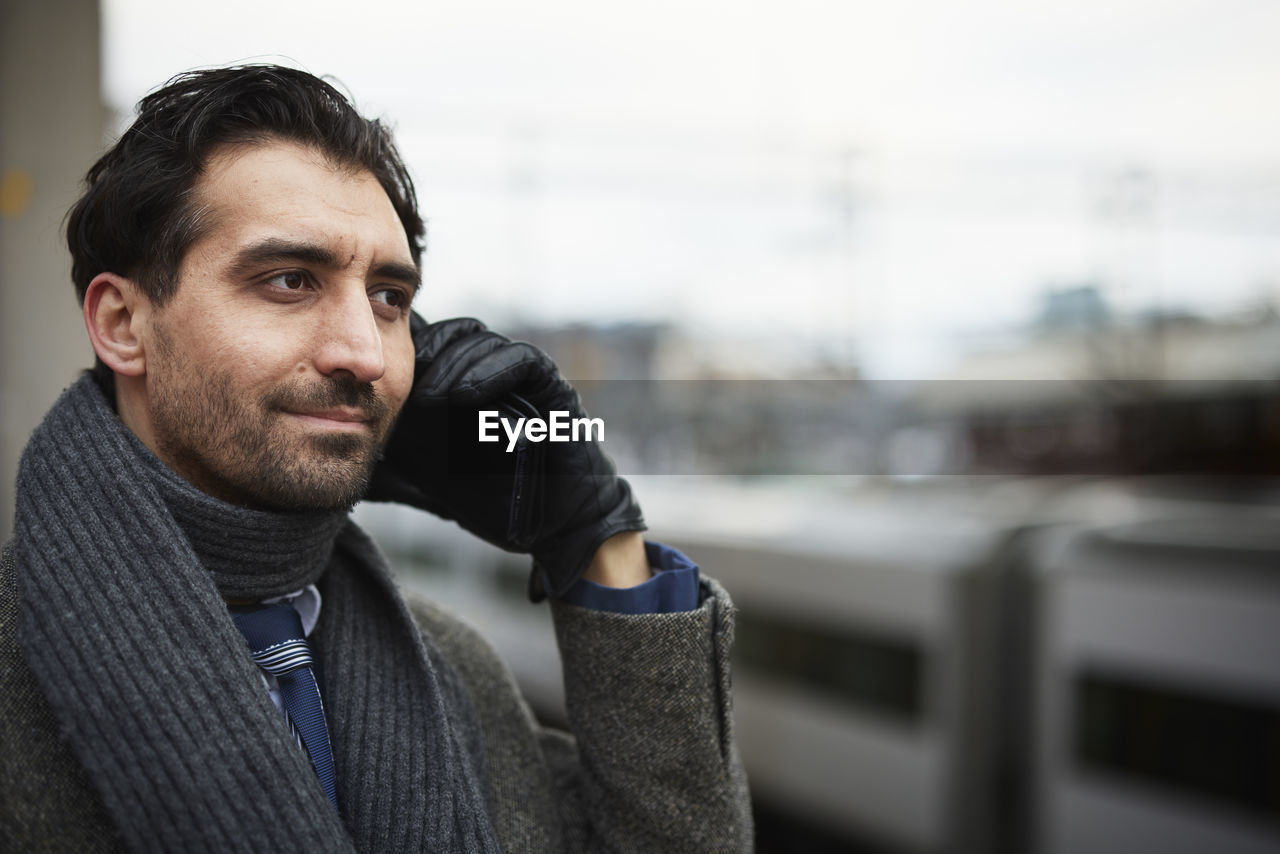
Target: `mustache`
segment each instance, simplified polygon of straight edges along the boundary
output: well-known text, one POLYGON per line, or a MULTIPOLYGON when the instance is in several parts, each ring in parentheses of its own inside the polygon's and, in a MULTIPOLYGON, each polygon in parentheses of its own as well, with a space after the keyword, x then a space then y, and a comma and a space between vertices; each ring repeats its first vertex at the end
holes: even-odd
POLYGON ((360 408, 371 422, 383 422, 389 416, 391 407, 376 391, 371 383, 359 381, 347 375, 340 375, 312 383, 301 382, 277 388, 268 394, 263 401, 268 408, 274 410, 303 411, 318 410, 341 406, 360 408))

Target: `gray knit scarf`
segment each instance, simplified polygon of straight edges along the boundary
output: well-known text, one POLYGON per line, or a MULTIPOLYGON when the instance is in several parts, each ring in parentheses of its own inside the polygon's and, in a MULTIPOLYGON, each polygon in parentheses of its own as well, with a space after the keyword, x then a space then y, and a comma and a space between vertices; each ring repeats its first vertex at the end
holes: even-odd
POLYGON ((343 514, 279 514, 251 511, 212 499, 171 472, 124 426, 88 375, 65 392, 33 436, 21 461, 15 534, 21 633, 25 657, 128 848, 139 851, 296 852, 492 852, 498 849, 485 807, 474 745, 479 727, 454 672, 424 645, 377 549, 343 514), (224 597, 257 599, 288 592, 314 582, 321 588, 324 610, 311 640, 323 669, 325 703, 335 756, 340 813, 334 813, 309 763, 268 696, 243 640, 229 618, 224 597))

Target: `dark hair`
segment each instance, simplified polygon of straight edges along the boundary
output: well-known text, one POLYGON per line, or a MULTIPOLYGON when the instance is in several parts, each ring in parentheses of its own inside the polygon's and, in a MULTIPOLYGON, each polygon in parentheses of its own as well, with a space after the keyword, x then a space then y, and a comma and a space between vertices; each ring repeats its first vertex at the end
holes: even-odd
POLYGON ((325 81, 304 71, 273 65, 249 65, 183 73, 139 101, 136 121, 87 173, 85 193, 69 211, 66 236, 73 259, 72 278, 81 302, 93 278, 106 270, 132 278, 152 303, 160 306, 176 293, 178 269, 187 250, 201 235, 205 224, 193 190, 210 155, 220 146, 282 139, 317 148, 338 166, 369 170, 386 191, 404 228, 415 265, 421 262, 425 226, 418 212, 414 187, 388 129, 377 120, 363 119, 349 99, 325 81))

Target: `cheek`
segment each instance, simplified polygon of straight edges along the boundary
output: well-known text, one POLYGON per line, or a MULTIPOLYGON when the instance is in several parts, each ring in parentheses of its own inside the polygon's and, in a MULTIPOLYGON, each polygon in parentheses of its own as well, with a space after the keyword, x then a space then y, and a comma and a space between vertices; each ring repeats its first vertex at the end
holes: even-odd
POLYGON ((382 382, 384 397, 397 413, 411 390, 414 377, 414 347, 407 330, 387 342, 384 354, 385 370, 382 382))
POLYGON ((296 370, 301 361, 298 345, 289 346, 288 340, 279 335, 279 331, 264 330, 261 334, 245 334, 246 330, 240 329, 233 333, 210 339, 204 348, 205 370, 232 378, 235 386, 250 391, 257 390, 288 379, 296 370))

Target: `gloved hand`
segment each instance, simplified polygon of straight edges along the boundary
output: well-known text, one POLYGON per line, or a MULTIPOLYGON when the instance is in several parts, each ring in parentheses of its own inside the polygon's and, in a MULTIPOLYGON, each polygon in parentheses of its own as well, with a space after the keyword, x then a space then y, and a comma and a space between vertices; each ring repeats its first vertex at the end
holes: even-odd
POLYGON ((427 324, 415 312, 410 319, 416 354, 414 384, 382 458, 373 472, 367 500, 402 502, 458 522, 464 529, 505 550, 532 553, 531 599, 562 595, 584 574, 601 543, 617 533, 647 528, 629 487, 596 441, 530 443, 523 435, 511 453, 504 430, 498 443, 479 443, 478 412, 493 409, 513 423, 518 417, 550 419, 551 411, 569 411, 569 418, 585 417, 577 392, 563 379, 551 358, 529 343, 514 342, 468 317, 427 324))

